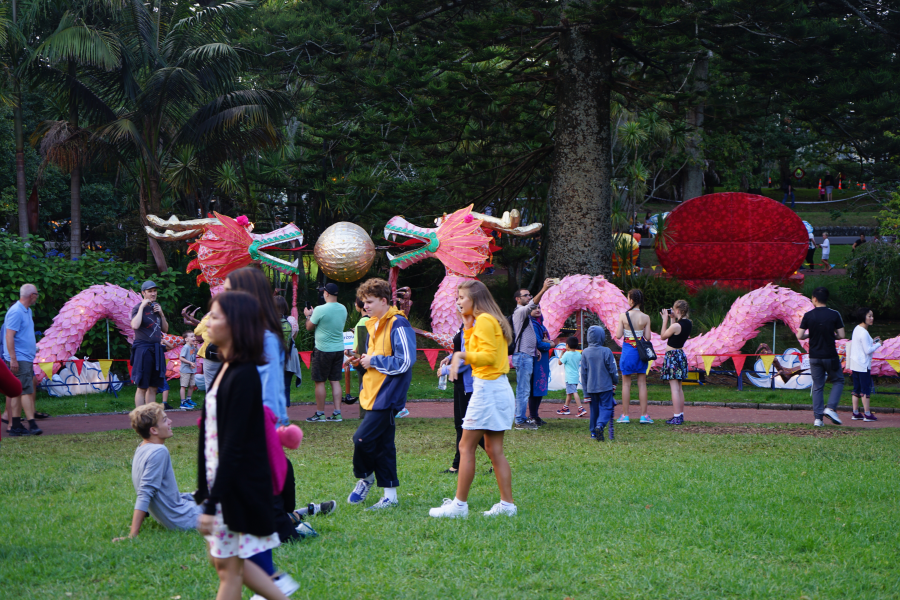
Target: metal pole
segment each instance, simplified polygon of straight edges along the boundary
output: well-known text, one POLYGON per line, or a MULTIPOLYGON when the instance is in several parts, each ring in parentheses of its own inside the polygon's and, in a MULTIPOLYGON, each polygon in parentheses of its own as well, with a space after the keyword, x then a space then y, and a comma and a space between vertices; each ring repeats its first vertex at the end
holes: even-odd
POLYGON ((108 359, 111 359, 110 341, 109 332, 109 322, 107 317, 106 322, 106 327, 107 347, 107 351, 108 359))
POLYGON ((776 352, 775 344, 776 338, 776 331, 777 321, 773 321, 773 336, 772 353, 775 354, 776 352))

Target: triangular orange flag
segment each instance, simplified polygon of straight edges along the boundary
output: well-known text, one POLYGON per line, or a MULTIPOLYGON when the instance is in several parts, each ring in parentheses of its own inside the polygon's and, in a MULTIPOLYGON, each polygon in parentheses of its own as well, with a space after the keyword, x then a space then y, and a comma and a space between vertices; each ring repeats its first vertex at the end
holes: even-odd
POLYGON ((80 376, 82 372, 84 361, 83 359, 77 359, 73 361, 76 367, 77 373, 80 376))
POLYGON ((731 355, 732 360, 734 364, 736 373, 739 375, 742 373, 744 364, 746 359, 746 355, 731 355))
POLYGON ((298 353, 308 370, 310 368, 311 354, 313 353, 310 351, 302 351, 298 353))

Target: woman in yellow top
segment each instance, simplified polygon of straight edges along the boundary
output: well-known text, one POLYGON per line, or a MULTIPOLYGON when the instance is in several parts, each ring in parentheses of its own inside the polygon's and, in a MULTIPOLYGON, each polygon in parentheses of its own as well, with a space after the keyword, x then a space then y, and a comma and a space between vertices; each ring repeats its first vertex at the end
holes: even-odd
POLYGON ((456 352, 452 358, 449 378, 455 381, 462 361, 472 367, 473 391, 462 425, 463 431, 459 445, 460 459, 457 491, 454 499, 445 499, 441 507, 431 509, 429 513, 431 517, 465 517, 469 514, 467 500, 475 469, 475 450, 483 436, 486 442, 485 448, 491 460, 502 500, 483 514, 487 516, 503 515, 514 516, 517 512, 512 495, 510 466, 503 452, 504 431, 511 429, 515 411, 515 397, 506 375, 509 369, 507 348, 513 337, 510 326, 484 284, 476 280, 467 280, 458 287, 457 305, 464 324, 465 352, 456 352))

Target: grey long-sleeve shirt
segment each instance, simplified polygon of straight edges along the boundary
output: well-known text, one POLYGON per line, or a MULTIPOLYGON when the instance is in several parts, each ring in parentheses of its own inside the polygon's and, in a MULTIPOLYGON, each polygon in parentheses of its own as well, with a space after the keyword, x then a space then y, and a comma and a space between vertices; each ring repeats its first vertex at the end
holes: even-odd
POLYGON ((537 340, 530 319, 531 312, 535 309, 536 305, 532 300, 527 304, 516 308, 512 316, 514 331, 513 343, 518 340, 513 353, 520 352, 533 357, 539 357, 540 353, 537 349, 537 340))
POLYGON ((190 493, 179 493, 168 450, 163 444, 147 443, 139 446, 135 453, 132 466, 132 480, 137 497, 135 509, 147 512, 167 529, 188 530, 195 528, 201 511, 190 493))

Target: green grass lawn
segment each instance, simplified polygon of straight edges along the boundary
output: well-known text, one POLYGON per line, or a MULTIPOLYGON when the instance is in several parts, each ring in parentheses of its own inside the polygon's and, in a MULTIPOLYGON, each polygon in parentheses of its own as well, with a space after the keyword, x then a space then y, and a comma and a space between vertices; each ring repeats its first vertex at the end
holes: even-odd
MULTIPOLYGON (((747 598, 870 599, 899 597, 900 536, 894 517, 900 482, 895 475, 900 451, 900 431, 815 431, 807 426, 668 429, 663 424, 619 426, 616 443, 589 442, 583 423, 559 422, 535 432, 509 432, 506 444, 519 516, 489 520, 479 515, 499 498, 485 455, 479 453, 468 520, 431 520, 426 511, 454 493, 456 477, 439 473, 449 465, 454 437, 450 420, 403 419, 397 431, 401 506, 388 512, 370 514, 343 502, 354 482, 350 471, 352 422, 310 429, 300 449, 289 453, 297 472, 298 502, 336 499, 341 504, 335 514, 310 520, 321 536, 275 550, 276 565, 294 575, 302 586, 293 599, 426 598, 592 599, 597 598, 747 598)), ((218 583, 199 534, 168 532, 148 518, 137 540, 113 544, 110 539, 127 533, 134 502, 129 464, 138 440, 132 431, 3 440, 4 467, 0 472, 0 520, 5 526, 5 541, 0 547, 0 595, 5 598, 160 599, 210 599, 218 583)), ((168 444, 181 490, 192 490, 195 478, 196 428, 181 428, 168 444)))

